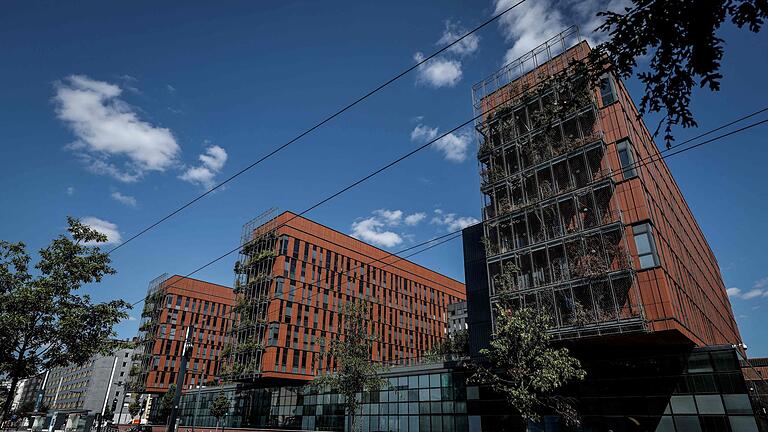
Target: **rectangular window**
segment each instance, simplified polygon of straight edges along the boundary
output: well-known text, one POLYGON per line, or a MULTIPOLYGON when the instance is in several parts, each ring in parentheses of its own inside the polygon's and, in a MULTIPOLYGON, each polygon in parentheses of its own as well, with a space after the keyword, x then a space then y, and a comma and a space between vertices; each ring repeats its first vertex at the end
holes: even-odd
POLYGON ((633 226, 633 233, 640 263, 640 269, 645 269, 655 267, 659 265, 659 261, 650 224, 644 222, 644 224, 633 226))
POLYGON ((280 249, 279 254, 282 255, 287 255, 288 247, 288 237, 286 236, 281 236, 280 241, 280 249))
POLYGON ((626 179, 637 176, 635 160, 629 140, 625 139, 617 142, 616 146, 619 159, 622 170, 623 178, 626 179))
POLYGON ((601 79, 600 86, 600 92, 602 104, 603 108, 604 107, 613 103, 617 100, 617 96, 614 82, 610 75, 606 75, 601 79))

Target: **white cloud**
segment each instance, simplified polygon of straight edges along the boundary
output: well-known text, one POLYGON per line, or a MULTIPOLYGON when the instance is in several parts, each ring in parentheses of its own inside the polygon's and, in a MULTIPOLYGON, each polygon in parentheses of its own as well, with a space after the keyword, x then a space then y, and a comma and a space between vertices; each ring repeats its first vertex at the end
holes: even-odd
MULTIPOLYGON (((472 140, 471 132, 463 131, 450 133, 440 139, 433 144, 435 148, 444 154, 445 159, 454 162, 462 162, 466 159, 469 145, 472 140)), ((425 143, 434 140, 439 134, 438 128, 432 128, 423 124, 419 124, 411 131, 411 141, 425 143)))
MULTIPOLYGON (((472 33, 454 45, 450 47, 447 51, 457 55, 463 56, 472 54, 478 49, 480 37, 476 33, 472 33)), ((467 30, 461 27, 459 23, 453 23, 449 21, 446 21, 443 33, 437 44, 443 46, 455 41, 468 32, 467 30)))
POLYGON ((129 321, 137 321, 138 319, 134 316, 130 316, 126 319, 129 321))
POLYGON ((111 193, 111 197, 115 200, 127 206, 132 207, 137 207, 137 201, 135 197, 127 195, 125 195, 118 191, 116 191, 111 193))
POLYGON ((739 288, 733 287, 726 290, 729 297, 742 299, 743 300, 749 300, 762 297, 768 298, 768 289, 764 289, 768 284, 768 278, 762 278, 755 282, 752 289, 746 292, 739 288))
POLYGON ((470 133, 466 132, 460 132, 456 133, 451 133, 442 138, 434 143, 434 146, 443 153, 446 159, 453 162, 462 162, 466 159, 468 147, 472 139, 470 133))
MULTIPOLYGON (((461 62, 443 57, 439 57, 431 59, 417 68, 417 83, 435 88, 446 87, 454 87, 461 79, 462 75, 461 62)), ((414 60, 417 62, 423 61, 425 57, 421 52, 417 52, 414 56, 414 60)))
POLYGON ((422 124, 418 124, 412 131, 410 135, 411 140, 415 142, 425 142, 433 140, 438 134, 438 128, 433 128, 426 126, 422 124))
POLYGON ((414 226, 418 224, 426 218, 427 214, 422 212, 418 212, 409 215, 405 217, 404 221, 406 225, 410 226, 414 226))
POLYGON ((394 232, 385 230, 385 223, 381 220, 374 216, 364 219, 356 221, 352 224, 352 237, 362 240, 377 246, 392 247, 402 243, 403 239, 400 235, 394 232))
POLYGON ((388 247, 392 247, 402 243, 406 239, 411 239, 412 235, 395 232, 392 228, 399 227, 404 223, 408 226, 415 226, 425 218, 427 214, 420 212, 413 213, 407 215, 401 210, 378 209, 372 212, 372 216, 365 218, 359 218, 352 224, 351 231, 351 236, 377 246, 388 247))
POLYGON ((747 300, 748 300, 759 297, 766 296, 768 293, 763 290, 759 289, 753 289, 751 290, 741 294, 741 298, 747 300))
POLYGON ((419 141, 423 142, 432 141, 437 135, 437 128, 432 128, 424 125, 420 123, 411 131, 411 141, 419 141))
POLYGON ((373 212, 373 213, 383 220, 386 224, 392 226, 398 226, 404 213, 400 210, 394 210, 380 209, 373 212))
POLYGON ((434 211, 435 215, 432 219, 431 223, 445 227, 446 231, 451 232, 457 231, 480 222, 478 219, 468 216, 459 216, 454 213, 446 213, 439 209, 434 211))
POLYGON ((754 282, 753 288, 758 289, 760 289, 768 287, 768 277, 765 277, 758 280, 754 282))
POLYGON ((71 186, 69 186, 68 188, 67 186, 66 193, 69 197, 70 196, 74 195, 75 191, 75 188, 71 186))
MULTIPOLYGON (((417 69, 416 83, 434 88, 447 87, 454 87, 463 77, 462 62, 456 57, 464 57, 472 54, 478 49, 480 39, 478 35, 473 33, 460 40, 445 51, 441 55, 431 59, 420 65, 417 69)), ((460 24, 446 21, 444 29, 436 44, 441 47, 456 41, 468 32, 460 24)), ((422 52, 416 52, 413 58, 419 64, 426 59, 422 52)))
POLYGON ((116 224, 94 217, 86 217, 81 219, 81 222, 94 230, 107 236, 107 240, 106 244, 115 244, 121 242, 121 235, 116 224))
POLYGON ((180 151, 180 147, 169 129, 154 126, 148 122, 140 120, 133 108, 119 98, 122 92, 119 86, 105 82, 95 80, 83 75, 71 75, 56 85, 56 94, 54 99, 57 117, 68 125, 76 137, 76 141, 66 147, 77 153, 93 172, 112 176, 122 182, 134 182, 150 171, 164 171, 176 164, 180 151))
POLYGON ((215 177, 222 169, 228 158, 227 152, 220 146, 214 145, 208 147, 205 152, 198 157, 202 164, 195 167, 188 167, 184 173, 179 178, 190 183, 197 184, 209 189, 215 186, 215 177))
MULTIPOLYGON (((565 29, 568 25, 575 24, 579 26, 581 35, 593 46, 603 40, 604 35, 593 31, 602 23, 602 18, 596 16, 597 12, 607 10, 620 12, 632 3, 628 0, 539 0, 535 2, 524 2, 507 13, 500 18, 501 31, 508 43, 512 44, 505 54, 504 60, 505 64, 515 60, 533 49, 551 37, 565 29)), ((495 7, 494 14, 498 14, 512 6, 518 0, 495 0, 495 7)))

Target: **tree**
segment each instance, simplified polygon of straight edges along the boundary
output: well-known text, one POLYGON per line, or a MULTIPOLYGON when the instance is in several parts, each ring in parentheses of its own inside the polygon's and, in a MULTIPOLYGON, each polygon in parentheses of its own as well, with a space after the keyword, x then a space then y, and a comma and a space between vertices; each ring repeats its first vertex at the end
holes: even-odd
POLYGON ((230 408, 230 403, 229 398, 225 395, 223 391, 219 391, 219 392, 215 399, 214 399, 210 408, 210 413, 217 421, 216 428, 218 429, 221 419, 229 412, 230 408))
POLYGON ((559 415, 570 425, 577 425, 581 422, 572 400, 553 394, 562 386, 572 381, 583 379, 586 374, 578 360, 572 357, 566 348, 556 348, 551 345, 551 337, 548 331, 549 318, 539 310, 528 308, 522 308, 514 311, 506 307, 496 307, 495 333, 490 343, 490 348, 481 350, 488 363, 475 365, 475 372, 470 377, 471 382, 488 385, 505 397, 508 404, 517 410, 525 420, 539 421, 543 413, 553 412, 559 415))
POLYGON ((176 389, 176 384, 171 384, 167 392, 160 398, 159 405, 159 414, 161 422, 167 422, 169 416, 174 406, 174 401, 176 389))
POLYGON ((140 413, 142 404, 141 404, 139 395, 137 392, 134 396, 133 401, 129 404, 128 409, 129 414, 133 418, 137 416, 140 413))
MULTIPOLYGON (((343 307, 341 315, 343 322, 343 333, 337 338, 331 340, 328 344, 328 350, 321 353, 321 358, 332 358, 337 366, 334 372, 327 372, 316 377, 312 384, 317 389, 327 389, 339 393, 342 397, 349 423, 349 431, 356 431, 357 425, 357 414, 359 405, 358 394, 367 391, 377 391, 388 382, 379 375, 384 369, 371 360, 372 345, 376 338, 368 333, 368 327, 370 308, 363 300, 347 301, 343 307)), ((321 346, 326 345, 323 340, 321 346)))
MULTIPOLYGON (((39 261, 30 269, 31 258, 24 243, 0 242, 0 372, 6 373, 11 382, 10 392, 14 392, 20 379, 35 375, 43 370, 72 364, 81 366, 98 354, 107 354, 122 346, 122 342, 114 340, 113 326, 129 316, 125 313, 132 306, 121 299, 95 304, 88 295, 79 295, 75 292, 85 284, 101 282, 103 276, 114 274, 108 254, 101 251, 97 245, 107 241, 107 237, 73 218, 68 218, 68 235, 61 235, 39 252, 39 261)), ((10 410, 10 399, 3 406, 3 416, 7 417, 10 410)))
POLYGON ((437 343, 427 352, 426 357, 430 359, 445 359, 452 356, 463 357, 469 355, 469 346, 468 331, 465 329, 449 334, 442 340, 437 343))
POLYGON ((35 402, 31 400, 28 400, 24 402, 17 408, 16 412, 20 417, 28 414, 34 412, 35 402))
POLYGON ((672 144, 672 125, 687 127, 698 126, 689 108, 692 90, 697 84, 718 92, 721 78, 720 65, 724 52, 724 40, 718 36, 718 30, 727 19, 740 28, 746 26, 753 32, 759 32, 768 14, 768 1, 762 0, 632 0, 632 6, 625 9, 623 13, 611 12, 598 13, 606 20, 597 30, 608 34, 610 38, 591 52, 590 62, 597 66, 598 73, 601 68, 612 70, 622 78, 631 77, 637 67, 638 58, 651 54, 647 70, 636 74, 645 87, 645 92, 641 100, 640 113, 663 112, 664 116, 655 133, 665 124, 665 138, 668 147, 672 144))
POLYGON ((109 422, 113 421, 115 412, 110 408, 112 407, 106 407, 106 408, 102 417, 103 421, 109 422))

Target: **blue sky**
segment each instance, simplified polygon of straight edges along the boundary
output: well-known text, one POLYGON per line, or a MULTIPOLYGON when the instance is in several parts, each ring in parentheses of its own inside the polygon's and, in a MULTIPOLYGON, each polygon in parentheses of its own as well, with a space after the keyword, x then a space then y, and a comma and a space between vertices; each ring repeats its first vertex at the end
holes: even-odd
MULTIPOLYGON (((204 190, 204 186, 236 171, 330 113, 434 50, 439 42, 490 17, 499 5, 488 2, 226 2, 187 2, 183 5, 151 2, 6 2, 0 20, 4 67, 0 69, 0 117, 2 170, 0 239, 21 240, 37 250, 64 229, 66 214, 84 218, 124 239, 204 190)), ((618 1, 568 4, 529 0, 531 4, 420 71, 408 76, 113 255, 118 274, 87 290, 97 299, 120 297, 133 301, 142 298, 149 280, 164 272, 184 274, 237 245, 242 224, 268 208, 298 211, 437 134, 471 118, 471 86, 533 43, 571 23, 593 26, 590 12, 599 6, 615 7, 618 1)), ((756 129, 668 160, 719 261, 728 287, 740 289, 731 297, 741 330, 752 356, 768 355, 768 340, 762 329, 768 305, 767 231, 760 229, 768 209, 763 166, 765 129, 756 129)), ((468 129, 457 134, 307 215, 324 224, 397 250, 430 238, 479 216, 480 200, 474 141, 468 129)), ((766 105, 763 71, 768 69, 767 37, 723 29, 728 42, 722 91, 714 96, 702 90, 694 95, 694 110, 704 130, 766 105)), ((419 263, 463 280, 461 245, 457 240, 414 258, 419 263)), ((233 281, 231 257, 195 276, 228 285, 233 281)), ((136 320, 120 324, 121 337, 135 334, 136 320)), ((640 96, 638 83, 628 82, 634 97, 640 96)), ((697 132, 677 131, 681 140, 697 132)))

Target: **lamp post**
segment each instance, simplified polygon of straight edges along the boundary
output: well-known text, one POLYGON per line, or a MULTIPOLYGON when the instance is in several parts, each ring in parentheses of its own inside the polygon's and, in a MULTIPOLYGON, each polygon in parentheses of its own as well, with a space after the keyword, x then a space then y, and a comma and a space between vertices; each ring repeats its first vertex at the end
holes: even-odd
POLYGON ((194 330, 194 326, 188 326, 186 333, 182 352, 180 368, 171 411, 168 421, 167 432, 175 432, 176 424, 176 420, 178 415, 178 411, 187 368, 187 364, 190 357, 191 357, 193 345, 192 340, 192 334, 194 330))
POLYGON ((193 407, 193 416, 191 428, 191 432, 195 432, 196 420, 199 401, 200 396, 202 388, 202 383, 203 371, 201 368, 198 378, 198 391, 196 392, 195 401, 193 407))

